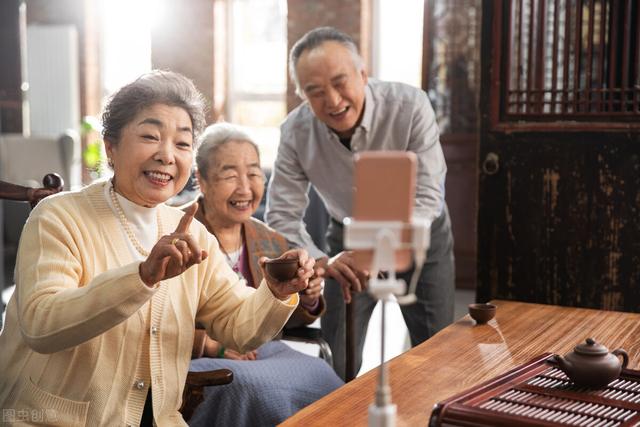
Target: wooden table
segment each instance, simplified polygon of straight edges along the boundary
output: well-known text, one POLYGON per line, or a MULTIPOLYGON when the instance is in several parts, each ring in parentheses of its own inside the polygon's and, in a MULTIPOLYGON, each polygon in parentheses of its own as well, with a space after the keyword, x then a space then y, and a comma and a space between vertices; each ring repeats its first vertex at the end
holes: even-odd
MULTIPOLYGON (((622 347, 630 354, 629 368, 640 367, 640 314, 605 311, 503 301, 493 301, 498 307, 496 317, 485 325, 478 325, 467 315, 422 344, 391 360, 389 365, 392 400, 398 407, 397 425, 402 426, 427 426, 433 404, 518 366, 545 352, 564 354, 589 336, 611 349, 622 347)), ((282 426, 367 426, 368 406, 373 401, 378 369, 374 369, 300 411, 284 422, 282 426)))

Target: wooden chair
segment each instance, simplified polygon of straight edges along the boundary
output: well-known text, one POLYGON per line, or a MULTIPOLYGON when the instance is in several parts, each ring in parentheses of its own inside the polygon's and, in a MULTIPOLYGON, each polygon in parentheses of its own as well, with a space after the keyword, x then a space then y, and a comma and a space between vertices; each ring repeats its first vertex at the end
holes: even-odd
MULTIPOLYGON (((39 187, 43 176, 53 172, 57 173, 66 181, 65 190, 81 183, 81 158, 74 154, 79 150, 80 144, 79 138, 73 132, 64 134, 57 138, 49 137, 26 137, 21 134, 0 134, 0 180, 29 187, 39 187)), ((0 290, 10 287, 12 283, 11 278, 17 252, 19 238, 24 224, 30 212, 29 204, 11 200, 1 200, 0 205, 0 290)))

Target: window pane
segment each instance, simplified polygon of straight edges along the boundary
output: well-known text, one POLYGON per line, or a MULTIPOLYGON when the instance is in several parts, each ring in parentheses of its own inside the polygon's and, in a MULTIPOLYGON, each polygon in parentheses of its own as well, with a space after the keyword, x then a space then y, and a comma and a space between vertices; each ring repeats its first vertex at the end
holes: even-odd
POLYGON ((376 0, 375 7, 375 19, 377 30, 373 34, 374 38, 373 65, 373 75, 381 80, 398 81, 419 87, 421 83, 421 75, 423 14, 424 0, 403 0, 401 3, 395 0, 376 0))
POLYGON ((233 106, 232 115, 236 124, 247 126, 260 126, 279 127, 279 126, 286 114, 286 107, 284 102, 276 101, 236 101, 233 106))
POLYGON ((234 0, 232 12, 232 34, 231 43, 232 67, 230 76, 232 93, 236 91, 260 93, 286 93, 286 63, 287 53, 286 30, 286 3, 282 0, 234 0))
POLYGON ((276 156, 279 143, 280 133, 279 128, 275 127, 269 127, 247 126, 245 129, 254 142, 259 146, 261 166, 264 168, 271 169, 275 161, 276 156))
POLYGON ((148 20, 140 17, 146 17, 149 9, 153 9, 150 5, 148 0, 101 0, 100 5, 102 9, 102 75, 105 95, 110 95, 125 84, 130 82, 151 69, 151 52, 150 29, 148 20))
POLYGON ((246 128, 261 150, 261 162, 264 167, 271 167, 275 158, 279 141, 279 126, 286 116, 287 54, 287 42, 286 21, 287 15, 286 0, 232 0, 230 13, 231 33, 229 44, 230 59, 228 79, 228 106, 229 120, 246 128))

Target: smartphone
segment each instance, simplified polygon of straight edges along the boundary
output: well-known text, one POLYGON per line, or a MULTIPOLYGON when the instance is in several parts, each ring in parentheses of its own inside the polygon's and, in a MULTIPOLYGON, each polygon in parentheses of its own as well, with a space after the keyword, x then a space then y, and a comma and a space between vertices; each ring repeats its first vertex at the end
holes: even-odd
MULTIPOLYGON (((417 167, 417 161, 415 153, 402 151, 380 151, 359 153, 355 155, 354 186, 352 217, 354 221, 399 221, 407 225, 402 233, 402 241, 410 245, 411 240, 411 230, 410 226, 414 208, 417 167)), ((395 259, 396 272, 406 271, 412 266, 412 255, 411 248, 396 250, 395 259)), ((365 270, 370 270, 373 257, 373 250, 355 250, 354 257, 358 269, 365 270)))

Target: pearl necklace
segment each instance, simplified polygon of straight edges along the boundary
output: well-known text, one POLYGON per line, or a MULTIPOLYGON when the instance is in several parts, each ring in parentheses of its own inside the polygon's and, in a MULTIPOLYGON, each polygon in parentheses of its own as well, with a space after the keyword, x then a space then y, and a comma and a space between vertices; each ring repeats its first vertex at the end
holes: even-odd
MULTIPOLYGON (((117 198, 113 183, 109 189, 110 197, 118 216, 118 218, 124 230, 130 241, 139 254, 145 257, 149 256, 150 252, 143 248, 139 241, 132 230, 121 206, 117 198)), ((158 241, 163 234, 159 210, 157 210, 158 241)))

